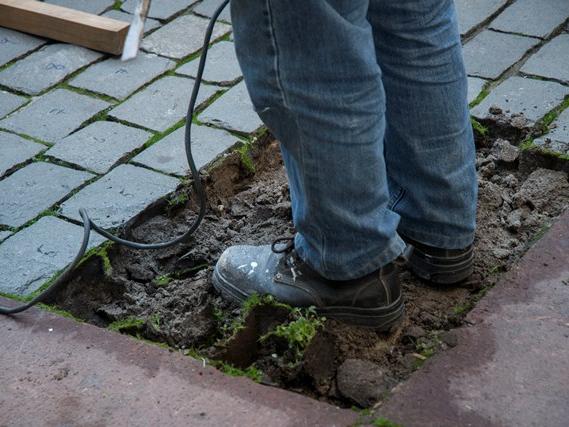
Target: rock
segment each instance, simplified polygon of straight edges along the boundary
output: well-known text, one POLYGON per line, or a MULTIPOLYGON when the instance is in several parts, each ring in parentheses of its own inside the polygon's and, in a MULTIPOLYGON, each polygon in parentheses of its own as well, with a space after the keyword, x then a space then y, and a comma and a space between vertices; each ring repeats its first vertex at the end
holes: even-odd
POLYGON ((535 209, 539 210, 545 207, 557 206, 561 206, 569 202, 569 183, 567 174, 563 172, 540 168, 531 173, 520 189, 514 196, 514 202, 517 207, 528 206, 531 210, 535 209))
POLYGON ((421 326, 411 325, 404 333, 404 337, 405 339, 415 341, 420 338, 425 337, 426 333, 423 328, 419 327, 421 326))
POLYGON ((509 143, 509 141, 502 139, 497 139, 494 144, 492 148, 492 152, 499 162, 510 164, 514 163, 518 160, 519 156, 519 148, 509 143))
POLYGON ((373 363, 368 361, 356 359, 348 359, 338 368, 337 377, 337 384, 339 392, 345 397, 352 400, 362 407, 368 407, 376 402, 390 389, 391 381, 387 378, 385 370, 373 363))
POLYGON ((522 224, 523 210, 521 209, 516 209, 509 214, 506 221, 508 228, 512 231, 516 231, 520 228, 522 224))
POLYGON ((511 251, 507 249, 501 248, 496 248, 498 249, 494 249, 492 252, 494 256, 495 257, 499 259, 504 259, 508 258, 511 254, 511 251))
POLYGON ((495 105, 493 105, 489 107, 489 113, 495 115, 502 114, 503 112, 501 108, 495 105))
POLYGON ((508 186, 510 188, 514 188, 518 185, 518 181, 516 177, 514 175, 510 174, 506 176, 505 176, 502 181, 504 185, 508 186))
POLYGON ((453 330, 449 330, 451 331, 447 331, 442 334, 441 334, 440 338, 443 343, 450 347, 455 347, 458 343, 458 338, 457 333, 453 330))
POLYGON ((501 194, 501 188, 497 185, 491 182, 483 181, 480 183, 479 194, 479 198, 480 204, 486 205, 490 208, 498 208, 502 205, 503 201, 501 194))

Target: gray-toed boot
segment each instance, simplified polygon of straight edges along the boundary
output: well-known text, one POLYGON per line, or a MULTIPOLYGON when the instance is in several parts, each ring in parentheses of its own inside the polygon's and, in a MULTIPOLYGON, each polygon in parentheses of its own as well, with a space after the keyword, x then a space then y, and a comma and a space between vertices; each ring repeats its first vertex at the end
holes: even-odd
POLYGON ((332 281, 321 276, 300 259, 291 244, 284 250, 277 250, 274 244, 261 246, 232 246, 225 250, 216 265, 213 276, 214 286, 226 297, 239 302, 243 302, 254 293, 261 295, 270 294, 279 301, 295 307, 305 307, 314 306, 319 315, 357 325, 388 331, 401 317, 404 309, 396 263, 391 263, 362 278, 344 281, 332 281))

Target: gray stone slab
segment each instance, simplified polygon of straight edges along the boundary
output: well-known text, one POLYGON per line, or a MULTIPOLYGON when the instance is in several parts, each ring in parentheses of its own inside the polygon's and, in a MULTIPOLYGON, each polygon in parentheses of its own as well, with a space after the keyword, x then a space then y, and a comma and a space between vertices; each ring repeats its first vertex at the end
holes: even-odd
POLYGON ((534 144, 536 145, 563 155, 569 154, 569 109, 565 109, 553 123, 555 126, 549 133, 539 138, 534 139, 534 144))
POLYGON ((54 143, 79 128, 81 124, 110 105, 104 101, 62 89, 57 89, 33 100, 32 102, 15 113, 0 121, 0 128, 8 129, 20 133, 32 136, 41 140, 54 143))
MULTIPOLYGON (((209 23, 209 19, 200 17, 193 15, 185 15, 177 18, 144 38, 142 44, 142 49, 149 52, 172 58, 178 59, 183 58, 201 49, 205 31, 209 23)), ((232 29, 229 25, 221 23, 217 23, 213 30, 212 41, 228 33, 232 29)))
POLYGON ((461 34, 466 34, 486 21, 503 6, 506 4, 507 0, 455 0, 455 4, 459 20, 459 29, 461 34))
POLYGON ((82 11, 93 14, 100 14, 107 9, 113 5, 114 0, 42 0, 49 3, 73 9, 82 11))
MULTIPOLYGON (((224 0, 204 0, 193 9, 193 12, 206 17, 211 18, 214 13, 223 1, 224 0)), ((229 3, 224 9, 219 16, 219 20, 231 23, 230 7, 229 3)))
POLYGON ((202 112, 199 116, 200 121, 212 124, 229 130, 233 130, 245 133, 251 133, 260 127, 263 123, 253 108, 245 83, 241 82, 229 90, 202 112))
POLYGON ((86 169, 102 174, 106 172, 130 152, 142 146, 152 135, 151 133, 135 128, 112 122, 98 121, 68 136, 47 151, 47 155, 78 165, 86 169))
MULTIPOLYGON (((7 293, 19 295, 28 295, 39 288, 58 272, 62 270, 72 261, 80 247, 83 235, 83 228, 52 216, 47 216, 39 219, 36 223, 14 235, 0 245, 0 291, 7 293)), ((105 239, 93 232, 89 242, 89 249, 102 243, 105 239)))
POLYGON ((539 42, 537 39, 515 35, 495 32, 486 30, 479 34, 465 45, 463 49, 466 68, 468 75, 496 79, 505 71, 522 58, 525 53, 539 42))
POLYGON ((132 165, 120 165, 97 181, 86 187, 62 204, 61 213, 66 217, 80 220, 78 209, 83 206, 88 212, 91 219, 101 226, 107 228, 114 228, 124 223, 142 211, 153 202, 175 190, 179 183, 178 179, 132 165))
POLYGON ((6 239, 13 234, 12 232, 8 231, 0 231, 0 242, 4 241, 6 239))
POLYGON ((95 175, 63 167, 51 163, 37 162, 24 167, 0 182, 0 225, 6 225, 12 227, 18 227, 33 219, 39 214, 62 199, 73 190, 95 175))
POLYGON ((569 17, 569 2, 566 0, 518 0, 510 6, 491 23, 490 27, 497 30, 545 38, 547 37, 569 17))
POLYGON ((135 59, 125 62, 115 58, 111 58, 93 65, 69 82, 71 85, 107 95, 111 96, 118 99, 123 99, 141 87, 175 66, 174 61, 151 54, 139 54, 135 59))
MULTIPOLYGON (((182 127, 164 138, 145 150, 133 159, 133 161, 164 172, 183 176, 187 174, 189 170, 186 158, 184 142, 185 127, 182 127)), ((192 152, 196 166, 199 169, 208 164, 217 157, 238 142, 238 138, 224 131, 204 126, 198 126, 194 125, 192 128, 192 152)))
POLYGON ((33 50, 45 44, 46 40, 35 37, 22 33, 5 28, 0 27, 0 66, 1 66, 15 59, 20 57, 33 50))
POLYGON ((486 80, 474 77, 468 77, 468 89, 467 98, 469 104, 475 100, 478 96, 487 82, 486 80))
MULTIPOLYGON (((220 84, 227 84, 232 82, 239 78, 242 74, 235 52, 234 44, 226 41, 222 41, 212 46, 209 50, 203 76, 203 81, 214 82, 220 84)), ((183 65, 176 70, 176 73, 193 77, 196 77, 200 59, 199 57, 183 65)))
POLYGON ((53 44, 44 47, 12 65, 0 73, 0 84, 10 88, 30 94, 37 94, 54 85, 60 82, 70 74, 102 57, 101 54, 81 47, 68 44, 53 44))
MULTIPOLYGON (((102 16, 111 18, 125 22, 131 23, 133 19, 133 15, 122 11, 113 9, 102 14, 102 16)), ((161 25, 159 21, 151 18, 146 18, 144 25, 144 34, 157 28, 161 25)))
POLYGON ((16 135, 0 131, 0 177, 13 167, 31 158, 46 148, 46 147, 40 144, 27 140, 16 135))
POLYGON ((0 118, 4 117, 8 114, 15 110, 27 102, 26 98, 19 96, 13 94, 5 91, 0 90, 0 118))
MULTIPOLYGON (((148 15, 150 17, 165 20, 169 19, 174 15, 183 10, 196 3, 198 0, 158 0, 151 3, 148 15)), ((121 9, 129 13, 133 13, 137 3, 137 0, 126 0, 121 7, 121 9)))
POLYGON ((538 52, 531 56, 521 69, 523 73, 550 78, 569 83, 569 34, 561 34, 542 47, 538 52))
POLYGON ((472 109, 471 113, 477 118, 482 119, 488 116, 489 108, 493 106, 498 106, 507 115, 521 114, 528 120, 530 125, 539 119, 562 102, 565 96, 569 94, 569 88, 554 82, 544 81, 520 77, 511 77, 492 90, 488 96, 478 105, 472 109))
MULTIPOLYGON (((195 81, 186 78, 167 76, 153 83, 120 105, 111 110, 109 114, 113 117, 151 129, 159 131, 164 131, 178 122, 185 117, 192 88, 195 81)), ((214 94, 217 88, 201 84, 197 105, 201 103, 214 94)))

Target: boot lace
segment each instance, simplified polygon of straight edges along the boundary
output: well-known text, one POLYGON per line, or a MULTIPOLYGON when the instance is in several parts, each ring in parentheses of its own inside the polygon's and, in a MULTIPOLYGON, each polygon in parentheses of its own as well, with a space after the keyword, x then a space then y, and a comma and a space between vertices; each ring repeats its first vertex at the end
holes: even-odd
POLYGON ((294 236, 288 236, 286 237, 282 237, 275 239, 271 245, 271 249, 274 253, 279 254, 284 254, 284 260, 285 264, 290 270, 293 280, 296 281, 297 277, 303 274, 298 268, 299 266, 297 262, 298 261, 302 262, 294 250, 295 246, 294 241, 294 236))

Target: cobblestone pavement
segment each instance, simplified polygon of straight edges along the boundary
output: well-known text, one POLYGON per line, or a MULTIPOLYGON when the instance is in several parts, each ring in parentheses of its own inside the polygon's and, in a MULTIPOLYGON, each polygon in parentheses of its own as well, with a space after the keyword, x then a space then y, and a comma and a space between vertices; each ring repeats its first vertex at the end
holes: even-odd
MULTIPOLYGON (((218 0, 163 0, 152 3, 140 56, 129 63, 81 47, 61 44, 0 27, 0 278, 0 294, 30 295, 69 263, 78 248, 80 231, 77 209, 82 205, 104 226, 115 227, 135 216, 151 203, 173 192, 187 172, 183 159, 183 132, 185 111, 194 80, 204 30, 218 0)), ((569 158, 569 110, 561 111, 569 105, 569 2, 565 0, 456 0, 469 80, 469 100, 474 118, 483 121, 493 118, 497 112, 520 118, 524 127, 534 129, 533 137, 524 143, 523 149, 541 149, 550 154, 569 158)), ((239 143, 251 140, 262 124, 253 110, 233 50, 229 12, 225 11, 217 25, 200 95, 195 132, 195 156, 199 167, 204 167, 239 143)), ((129 21, 136 1, 114 1, 48 0, 49 2, 129 21)), ((103 240, 93 237, 92 246, 103 240)))

